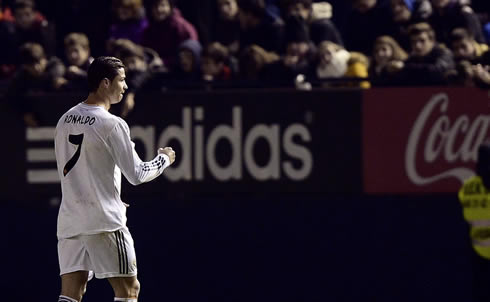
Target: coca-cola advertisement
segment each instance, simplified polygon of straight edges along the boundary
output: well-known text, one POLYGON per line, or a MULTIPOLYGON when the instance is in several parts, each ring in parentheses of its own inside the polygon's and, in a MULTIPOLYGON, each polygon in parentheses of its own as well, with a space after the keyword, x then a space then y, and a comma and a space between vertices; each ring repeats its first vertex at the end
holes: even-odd
POLYGON ((393 194, 416 193, 442 193, 457 192, 464 180, 474 175, 474 167, 476 162, 478 146, 485 140, 489 138, 490 132, 489 92, 484 90, 463 88, 426 88, 388 89, 370 89, 364 92, 363 113, 363 173, 364 192, 376 194, 382 193, 393 194))

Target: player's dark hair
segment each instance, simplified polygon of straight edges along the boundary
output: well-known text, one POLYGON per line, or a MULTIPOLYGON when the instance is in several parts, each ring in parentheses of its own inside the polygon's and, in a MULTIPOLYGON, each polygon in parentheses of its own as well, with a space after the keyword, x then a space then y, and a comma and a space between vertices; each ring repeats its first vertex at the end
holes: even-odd
POLYGON ((89 92, 93 92, 97 91, 101 81, 105 78, 112 82, 114 78, 118 75, 118 71, 120 68, 124 68, 124 65, 120 59, 113 57, 106 56, 102 56, 95 59, 90 66, 88 70, 88 80, 89 92))
POLYGON ((476 167, 476 174, 480 176, 482 179, 484 184, 487 189, 490 189, 490 141, 486 141, 479 146, 478 151, 478 157, 476 167))

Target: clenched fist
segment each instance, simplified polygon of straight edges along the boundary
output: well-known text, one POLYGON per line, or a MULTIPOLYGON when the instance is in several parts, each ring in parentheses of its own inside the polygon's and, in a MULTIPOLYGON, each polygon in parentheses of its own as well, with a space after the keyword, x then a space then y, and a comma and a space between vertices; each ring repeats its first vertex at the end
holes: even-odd
POLYGON ((170 164, 172 164, 175 160, 175 151, 170 147, 167 147, 163 148, 159 148, 158 150, 158 154, 164 154, 168 156, 170 160, 170 164))

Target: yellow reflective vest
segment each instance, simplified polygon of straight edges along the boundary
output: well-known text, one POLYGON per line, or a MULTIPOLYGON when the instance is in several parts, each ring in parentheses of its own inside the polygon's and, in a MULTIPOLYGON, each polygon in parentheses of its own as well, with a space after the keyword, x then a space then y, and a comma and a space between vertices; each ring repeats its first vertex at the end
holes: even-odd
POLYGON ((462 206, 464 218, 470 225, 470 235, 475 251, 484 258, 490 259, 490 191, 483 184, 481 177, 477 176, 473 176, 473 177, 465 181, 459 192, 458 196, 462 206))

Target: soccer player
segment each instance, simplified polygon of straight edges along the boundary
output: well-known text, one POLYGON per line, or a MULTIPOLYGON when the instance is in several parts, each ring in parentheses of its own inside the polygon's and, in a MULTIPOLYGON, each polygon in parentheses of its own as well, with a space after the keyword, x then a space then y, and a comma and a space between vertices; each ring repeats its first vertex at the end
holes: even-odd
POLYGON ((114 301, 125 301, 136 302, 139 291, 135 252, 132 237, 126 225, 126 204, 120 200, 121 171, 131 184, 136 185, 156 179, 175 159, 175 152, 169 147, 158 149, 156 158, 149 162, 143 162, 137 154, 130 138, 129 128, 124 120, 107 112, 111 105, 120 102, 127 87, 123 62, 113 57, 99 57, 93 61, 88 70, 89 94, 86 100, 71 108, 60 119, 55 130, 55 148, 57 163, 62 189, 62 202, 59 210, 57 232, 61 283, 61 294, 58 301, 72 302, 80 301, 85 291, 87 282, 94 273, 96 278, 107 278, 116 295, 114 301))

